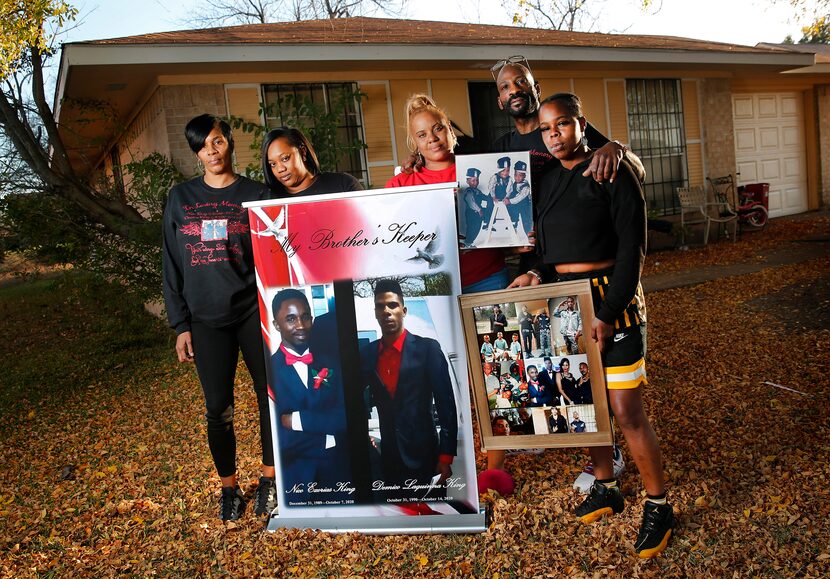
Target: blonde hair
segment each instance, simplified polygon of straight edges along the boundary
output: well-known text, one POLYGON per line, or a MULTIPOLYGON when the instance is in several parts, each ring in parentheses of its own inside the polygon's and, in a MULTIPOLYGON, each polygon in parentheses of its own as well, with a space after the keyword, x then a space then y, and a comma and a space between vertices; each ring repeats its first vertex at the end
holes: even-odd
POLYGON ((407 121, 406 130, 406 142, 410 151, 417 152, 417 145, 411 132, 410 123, 413 116, 422 112, 429 112, 436 116, 444 124, 448 131, 448 137, 450 152, 454 149, 457 143, 457 139, 454 132, 450 121, 446 113, 440 108, 439 108, 431 97, 425 94, 413 94, 407 100, 405 107, 405 113, 407 121))

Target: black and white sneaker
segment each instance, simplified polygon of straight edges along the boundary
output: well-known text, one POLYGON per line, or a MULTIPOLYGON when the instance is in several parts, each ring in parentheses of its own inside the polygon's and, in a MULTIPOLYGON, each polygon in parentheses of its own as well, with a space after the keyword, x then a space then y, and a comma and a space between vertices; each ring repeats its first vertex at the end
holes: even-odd
POLYGON ((222 487, 220 499, 219 518, 223 521, 234 521, 239 519, 245 511, 246 505, 241 489, 238 486, 234 487, 222 487))
MULTIPOLYGON (((596 478, 593 471, 593 463, 589 460, 578 477, 574 480, 573 488, 583 494, 588 494, 596 478)), ((625 469, 625 461, 619 445, 613 445, 613 474, 614 478, 619 478, 625 469)))
POLYGON ((650 558, 658 556, 666 547, 671 536, 674 523, 673 508, 668 504, 659 505, 647 500, 644 504, 643 521, 635 545, 635 549, 640 558, 650 558))
POLYGON ((262 476, 259 480, 259 484, 256 491, 255 507, 254 511, 256 516, 261 516, 265 515, 270 516, 277 506, 277 491, 275 479, 262 476))
POLYGON ((592 523, 604 516, 622 512, 624 508, 624 499, 620 490, 618 487, 608 488, 604 485, 595 481, 592 486, 588 495, 582 503, 575 509, 575 513, 581 522, 588 524, 592 523))

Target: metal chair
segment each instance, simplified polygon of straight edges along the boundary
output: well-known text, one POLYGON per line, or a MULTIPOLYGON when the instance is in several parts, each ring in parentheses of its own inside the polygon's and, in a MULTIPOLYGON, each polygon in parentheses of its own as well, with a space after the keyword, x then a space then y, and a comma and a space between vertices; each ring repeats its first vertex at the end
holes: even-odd
POLYGON ((728 237, 728 223, 733 221, 733 241, 737 241, 739 228, 738 215, 736 209, 735 185, 732 174, 726 176, 714 178, 706 177, 712 189, 714 202, 709 204, 717 213, 717 217, 712 219, 719 224, 718 233, 720 238, 721 227, 728 237))
POLYGON ((688 225, 704 224, 703 244, 707 245, 711 218, 707 211, 707 203, 706 194, 704 188, 700 186, 692 187, 677 187, 676 192, 680 203, 681 233, 681 246, 685 246, 685 237, 688 225), (687 217, 688 213, 692 215, 692 218, 687 217))

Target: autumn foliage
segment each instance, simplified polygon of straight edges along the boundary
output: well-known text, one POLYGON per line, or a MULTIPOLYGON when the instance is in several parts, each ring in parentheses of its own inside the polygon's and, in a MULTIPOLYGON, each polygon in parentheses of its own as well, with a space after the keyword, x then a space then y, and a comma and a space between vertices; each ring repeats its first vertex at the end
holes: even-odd
MULTIPOLYGON (((0 368, 5 393, 35 359, 41 371, 26 373, 13 398, 0 396, 0 577, 198 576, 271 577, 505 577, 620 576, 683 577, 828 576, 830 569, 830 406, 828 395, 830 348, 830 259, 825 252, 803 263, 769 265, 760 271, 647 295, 649 318, 647 408, 660 439, 678 526, 670 548, 655 561, 639 561, 632 553, 643 491, 627 448, 628 469, 621 480, 629 508, 620 515, 589 527, 576 523, 571 511, 578 499, 570 487, 587 456, 579 449, 510 456, 506 462, 518 485, 512 497, 485 496, 494 523, 486 533, 471 535, 379 536, 325 534, 309 530, 283 530, 271 534, 248 512, 240 522, 224 525, 216 519, 218 484, 207 449, 200 388, 193 369, 175 364, 168 332, 133 303, 103 286, 44 280, 35 284, 7 283, 0 287, 0 315, 7 337, 0 368), (792 387, 804 394, 782 390, 764 382, 792 387)), ((830 231, 827 214, 805 220, 774 220, 764 232, 686 252, 662 252, 649 257, 648 272, 683 272, 696 267, 752 262, 781 247, 825 248, 830 231)), ((236 408, 242 487, 250 496, 258 473, 256 404, 249 377, 240 371, 236 408)))

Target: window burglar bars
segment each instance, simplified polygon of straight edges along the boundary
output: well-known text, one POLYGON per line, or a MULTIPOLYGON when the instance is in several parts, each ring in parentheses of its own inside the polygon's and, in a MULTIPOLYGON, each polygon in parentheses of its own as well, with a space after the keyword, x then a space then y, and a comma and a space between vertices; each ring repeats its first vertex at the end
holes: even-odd
POLYGON ((626 89, 629 137, 632 150, 640 157, 647 172, 644 188, 648 207, 662 215, 677 214, 680 210, 675 193, 677 187, 688 186, 688 179, 680 81, 676 79, 626 79, 626 89))
MULTIPOLYGON (((323 83, 271 84, 263 86, 263 100, 266 106, 265 124, 269 129, 284 125, 285 121, 280 115, 279 106, 285 96, 290 94, 296 97, 305 97, 314 103, 323 105, 326 112, 331 112, 331 107, 342 101, 346 102, 338 128, 338 140, 342 145, 357 140, 365 142, 360 106, 356 99, 343 99, 344 95, 358 93, 357 83, 346 82, 344 83, 323 83)), ((340 154, 333 170, 351 174, 367 187, 369 183, 365 149, 351 149, 340 154)), ((311 117, 300 117, 301 122, 306 125, 314 123, 311 117)), ((284 111, 287 116, 294 111, 284 111)))

